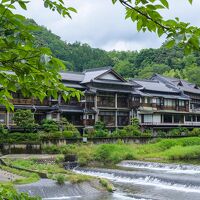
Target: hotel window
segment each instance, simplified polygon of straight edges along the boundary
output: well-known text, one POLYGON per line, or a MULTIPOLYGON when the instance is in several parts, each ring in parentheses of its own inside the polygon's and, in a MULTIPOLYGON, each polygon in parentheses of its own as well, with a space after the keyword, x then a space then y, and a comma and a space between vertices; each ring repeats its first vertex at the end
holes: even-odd
POLYGON ((129 112, 118 112, 117 120, 118 122, 118 126, 124 126, 129 124, 129 112))
POLYGON ((190 121, 188 122, 192 121, 192 116, 190 115, 186 115, 185 117, 185 121, 190 121))
POLYGON ((185 101, 183 100, 179 100, 179 105, 180 107, 184 107, 185 105, 185 101))
POLYGON ((114 126, 115 124, 115 112, 109 111, 101 111, 99 114, 99 120, 105 123, 107 127, 108 126, 114 126))
POLYGON ((165 106, 170 107, 172 107, 173 104, 171 99, 165 99, 164 102, 165 106))
POLYGON ((14 113, 9 113, 9 125, 14 125, 15 124, 13 119, 14 113))
POLYGON ((6 124, 6 113, 5 112, 1 112, 0 115, 0 123, 2 124, 6 124))
POLYGON ((164 115, 164 123, 172 123, 172 115, 164 115))
POLYGON ((161 102, 160 98, 156 98, 156 104, 159 105, 161 104, 161 102))

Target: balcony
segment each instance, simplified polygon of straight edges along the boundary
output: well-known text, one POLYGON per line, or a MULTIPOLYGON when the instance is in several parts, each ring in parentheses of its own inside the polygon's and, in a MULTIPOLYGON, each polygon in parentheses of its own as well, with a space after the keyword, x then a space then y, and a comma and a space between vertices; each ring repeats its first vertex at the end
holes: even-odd
POLYGON ((33 102, 34 105, 39 106, 49 106, 49 102, 48 99, 46 99, 41 102, 40 100, 36 99, 34 99, 33 102))
POLYGON ((177 123, 168 123, 154 122, 144 122, 139 124, 142 126, 175 126, 173 127, 181 126, 196 127, 200 127, 200 122, 191 122, 177 123))
POLYGON ((111 108, 115 107, 115 102, 113 101, 114 102, 106 101, 98 101, 97 103, 98 107, 113 107, 111 108))
POLYGON ((85 126, 94 126, 95 122, 95 120, 93 119, 86 119, 88 120, 84 120, 83 122, 85 126))
POLYGON ((12 99, 11 102, 12 103, 15 105, 33 105, 33 99, 12 99))

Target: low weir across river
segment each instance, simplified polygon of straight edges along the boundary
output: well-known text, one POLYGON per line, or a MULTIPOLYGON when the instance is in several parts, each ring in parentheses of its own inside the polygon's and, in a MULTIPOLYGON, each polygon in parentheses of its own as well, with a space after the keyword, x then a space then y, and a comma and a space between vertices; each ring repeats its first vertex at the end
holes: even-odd
MULTIPOLYGON (((200 200, 200 166, 193 165, 171 164, 154 163, 150 162, 130 161, 124 161, 118 164, 119 169, 99 169, 95 168, 91 169, 87 168, 81 168, 74 170, 78 173, 109 179, 114 184, 117 189, 118 190, 114 193, 122 195, 121 199, 126 199, 151 200, 200 200)), ((117 199, 114 195, 111 199, 117 199)))
POLYGON ((19 186, 18 190, 27 192, 32 195, 41 195, 44 200, 49 199, 59 200, 60 199, 66 200, 67 199, 81 199, 104 200, 200 200, 200 166, 195 165, 177 164, 168 164, 137 161, 124 161, 118 164, 117 169, 93 168, 77 168, 73 170, 74 172, 108 179, 113 183, 116 189, 112 194, 101 194, 96 191, 92 194, 98 194, 90 196, 91 191, 87 190, 87 186, 80 186, 70 187, 66 185, 60 188, 51 180, 43 180, 39 183, 35 183, 28 186, 19 186))

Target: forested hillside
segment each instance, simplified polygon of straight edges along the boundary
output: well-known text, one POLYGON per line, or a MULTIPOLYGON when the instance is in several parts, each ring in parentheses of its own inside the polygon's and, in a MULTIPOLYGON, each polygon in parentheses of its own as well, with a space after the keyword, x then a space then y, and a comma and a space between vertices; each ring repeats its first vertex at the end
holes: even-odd
MULTIPOLYGON (((156 73, 163 74, 167 76, 182 78, 200 85, 200 53, 198 52, 191 54, 193 55, 184 56, 182 49, 176 47, 169 49, 165 48, 164 45, 158 49, 144 49, 139 52, 135 51, 113 51, 107 52, 103 50, 91 47, 87 44, 82 44, 78 42, 72 44, 62 41, 59 36, 55 35, 44 27, 39 26, 38 30, 33 32, 36 39, 36 45, 49 47, 52 51, 55 56, 64 61, 67 70, 79 71, 83 71, 85 69, 92 68, 110 66, 115 68, 120 74, 126 78, 138 77, 139 78, 147 78, 156 73)), ((29 23, 36 23, 32 20, 29 20, 29 23)))

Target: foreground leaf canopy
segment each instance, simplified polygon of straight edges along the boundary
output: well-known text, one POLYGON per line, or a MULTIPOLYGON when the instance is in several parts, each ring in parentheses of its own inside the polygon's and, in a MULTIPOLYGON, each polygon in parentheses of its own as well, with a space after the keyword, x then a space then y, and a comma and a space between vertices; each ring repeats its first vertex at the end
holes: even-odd
MULTIPOLYGON (((30 32, 34 30, 35 26, 31 24, 28 24, 26 18, 21 15, 13 13, 14 7, 18 4, 21 8, 26 10, 28 1, 22 0, 2 0, 0 4, 0 88, 1 86, 0 95, 0 104, 5 105, 7 109, 15 109, 10 101, 12 98, 12 93, 19 91, 23 94, 24 97, 34 97, 39 99, 42 101, 46 96, 56 98, 60 92, 65 100, 66 100, 72 97, 80 98, 81 93, 74 89, 65 87, 61 82, 61 77, 58 72, 65 69, 65 65, 58 59, 52 56, 50 49, 33 45, 34 38, 30 32)), ((71 17, 71 13, 76 11, 73 7, 66 7, 62 0, 55 1, 49 0, 44 0, 44 6, 52 10, 57 12, 64 17, 71 17)))

